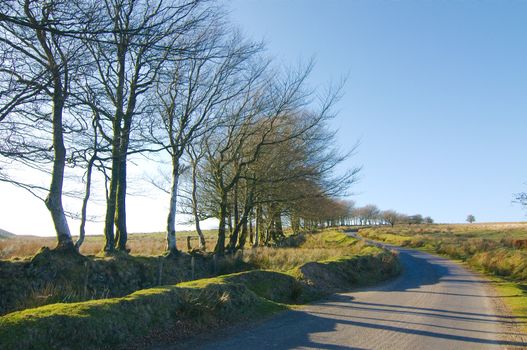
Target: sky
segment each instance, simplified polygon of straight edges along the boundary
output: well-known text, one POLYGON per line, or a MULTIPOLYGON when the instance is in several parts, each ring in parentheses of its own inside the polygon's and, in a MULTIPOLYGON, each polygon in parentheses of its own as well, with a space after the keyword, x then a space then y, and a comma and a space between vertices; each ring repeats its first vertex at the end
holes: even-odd
MULTIPOLYGON (((351 188, 352 198, 358 205, 375 204, 382 209, 394 209, 404 213, 429 215, 437 222, 463 222, 468 214, 474 214, 478 222, 525 221, 525 210, 512 202, 514 192, 527 191, 527 164, 524 150, 527 131, 527 24, 527 1, 404 1, 270 0, 229 0, 230 18, 245 36, 266 42, 267 52, 277 64, 289 66, 315 58, 316 65, 309 81, 314 88, 324 88, 346 76, 347 80, 331 127, 338 130, 338 141, 344 151, 361 142, 355 155, 346 162, 345 167, 362 166, 359 181, 351 188)), ((19 234, 53 235, 53 225, 44 204, 22 191, 0 183, 0 228, 19 234)), ((127 201, 129 231, 134 232, 163 231, 169 198, 150 189, 147 196, 130 196, 127 201)), ((89 223, 88 233, 102 233, 102 223, 89 223)), ((77 231, 77 222, 71 221, 73 233, 77 231)))
POLYGON ((311 81, 314 86, 323 86, 344 76, 348 79, 333 127, 338 129, 340 143, 345 150, 360 140, 356 155, 348 161, 349 166, 363 166, 359 181, 351 190, 357 195, 351 197, 358 205, 375 204, 382 209, 394 209, 408 214, 419 213, 429 215, 438 222, 463 222, 468 214, 474 214, 478 221, 525 221, 525 212, 519 205, 511 203, 514 193, 527 190, 527 165, 525 152, 527 129, 527 1, 426 1, 248 0, 234 0, 230 5, 232 18, 247 36, 265 41, 269 51, 279 63, 292 64, 313 56, 317 62, 311 81))

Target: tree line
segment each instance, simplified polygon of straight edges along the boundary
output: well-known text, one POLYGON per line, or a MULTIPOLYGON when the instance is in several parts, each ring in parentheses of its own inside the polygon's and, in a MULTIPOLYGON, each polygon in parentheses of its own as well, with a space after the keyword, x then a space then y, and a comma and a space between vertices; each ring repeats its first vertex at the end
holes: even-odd
POLYGON ((381 210, 376 205, 370 204, 360 207, 356 206, 353 201, 341 200, 333 200, 320 208, 324 213, 321 220, 315 221, 315 227, 355 226, 378 225, 389 225, 393 226, 397 224, 433 224, 434 220, 429 216, 424 217, 422 214, 409 215, 398 212, 394 210, 381 210))
POLYGON ((126 200, 131 186, 128 174, 130 164, 160 164, 168 181, 152 181, 170 196, 166 224, 167 254, 176 254, 176 221, 181 214, 191 216, 200 237, 201 249, 206 247, 199 221, 209 218, 219 219, 218 240, 214 252, 220 255, 242 248, 249 242, 253 245, 269 244, 284 237, 283 226, 290 225, 294 231, 309 229, 333 218, 341 203, 337 198, 352 184, 359 169, 337 170, 352 152, 341 153, 327 122, 334 116, 333 107, 340 97, 341 83, 322 91, 310 87, 307 82, 313 67, 312 61, 292 68, 276 65, 266 54, 264 44, 245 39, 230 23, 220 3, 208 0, 50 0, 46 1, 10 0, 0 4, 0 180, 21 187, 43 200, 51 216, 56 233, 58 250, 77 251, 84 241, 93 196, 98 193, 104 200, 104 253, 127 252, 128 239, 126 200), (74 241, 67 217, 80 219, 78 239, 74 241), (63 202, 70 197, 80 201, 80 209, 68 210, 63 202))

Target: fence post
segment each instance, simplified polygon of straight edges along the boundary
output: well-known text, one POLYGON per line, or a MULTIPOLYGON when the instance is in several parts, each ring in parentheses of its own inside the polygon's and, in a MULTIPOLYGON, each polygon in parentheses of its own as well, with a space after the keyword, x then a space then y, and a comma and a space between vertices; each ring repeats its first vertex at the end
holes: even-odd
POLYGON ((195 257, 193 254, 191 257, 191 279, 194 280, 195 278, 195 257))
POLYGON ((214 275, 217 275, 217 256, 215 253, 213 256, 213 271, 214 275))
POLYGON ((162 280, 163 266, 163 258, 160 258, 160 260, 158 270, 158 283, 156 284, 160 285, 162 284, 162 280))

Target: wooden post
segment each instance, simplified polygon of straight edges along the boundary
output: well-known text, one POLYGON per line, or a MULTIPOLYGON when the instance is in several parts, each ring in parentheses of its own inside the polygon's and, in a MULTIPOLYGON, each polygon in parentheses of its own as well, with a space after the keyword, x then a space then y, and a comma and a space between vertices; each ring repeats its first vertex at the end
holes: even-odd
POLYGON ((217 256, 215 253, 213 256, 213 271, 214 275, 216 275, 218 271, 217 266, 217 256))
POLYGON ((83 296, 85 300, 87 297, 88 292, 87 285, 88 287, 89 273, 89 268, 88 261, 87 261, 84 263, 85 271, 83 291, 83 296))
POLYGON ((188 251, 191 251, 192 250, 191 243, 191 236, 187 236, 187 247, 188 251))
POLYGON ((193 254, 191 257, 191 279, 194 280, 195 278, 195 258, 193 254))
POLYGON ((162 280, 163 266, 163 258, 160 258, 160 260, 158 270, 158 279, 157 284, 160 285, 162 284, 162 280))

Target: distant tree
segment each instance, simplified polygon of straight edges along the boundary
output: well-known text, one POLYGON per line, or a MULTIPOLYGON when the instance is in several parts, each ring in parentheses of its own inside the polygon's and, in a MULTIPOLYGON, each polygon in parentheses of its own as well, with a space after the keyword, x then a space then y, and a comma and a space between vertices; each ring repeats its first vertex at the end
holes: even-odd
POLYGON ((357 209, 357 215, 359 218, 361 226, 362 225, 370 225, 375 224, 378 220, 380 216, 380 211, 378 207, 372 204, 370 204, 363 207, 357 209))
POLYGON ((398 214, 396 219, 398 223, 409 224, 409 216, 405 214, 398 214))
POLYGON ((383 220, 387 223, 391 225, 393 227, 398 221, 399 223, 400 214, 393 210, 384 210, 381 215, 383 220))
POLYGON ((424 222, 427 224, 433 224, 434 222, 434 220, 429 216, 428 216, 424 218, 424 222))
POLYGON ((424 220, 422 215, 421 214, 417 214, 408 217, 408 223, 411 224, 422 224, 424 220))
POLYGON ((474 215, 470 214, 469 214, 466 219, 467 222, 472 223, 476 221, 476 219, 474 215))
POLYGON ((527 194, 526 192, 522 192, 520 193, 515 193, 514 196, 514 202, 518 203, 525 207, 527 207, 527 194))

